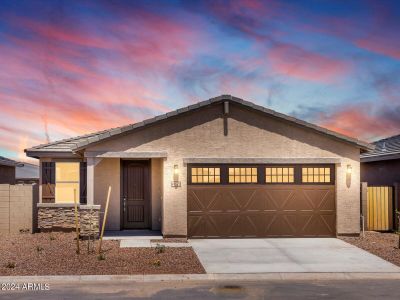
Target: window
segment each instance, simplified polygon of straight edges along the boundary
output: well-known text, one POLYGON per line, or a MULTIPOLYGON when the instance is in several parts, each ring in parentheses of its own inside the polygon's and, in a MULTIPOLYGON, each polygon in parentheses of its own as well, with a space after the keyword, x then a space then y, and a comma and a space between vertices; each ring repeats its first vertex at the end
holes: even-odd
POLYGON ((56 168, 55 197, 55 203, 74 203, 74 198, 79 203, 80 194, 79 189, 79 166, 80 166, 78 162, 56 162, 56 168))
POLYGON ((194 183, 220 183, 220 168, 209 167, 203 168, 195 167, 191 169, 191 182, 194 183))
POLYGON ((330 168, 322 167, 303 167, 302 170, 302 182, 305 183, 330 183, 331 181, 331 170, 330 168))
POLYGON ((265 182, 268 183, 294 183, 294 167, 268 167, 264 170, 266 170, 266 175, 265 182))
POLYGON ((229 179, 228 183, 257 183, 257 168, 251 167, 238 167, 234 168, 230 168, 228 169, 229 179))

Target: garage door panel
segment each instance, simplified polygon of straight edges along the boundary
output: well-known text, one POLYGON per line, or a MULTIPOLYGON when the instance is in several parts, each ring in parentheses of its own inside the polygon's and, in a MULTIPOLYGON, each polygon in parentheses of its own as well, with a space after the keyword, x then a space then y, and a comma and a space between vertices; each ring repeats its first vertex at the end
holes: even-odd
POLYGON ((219 236, 222 237, 226 237, 230 236, 231 228, 237 218, 237 214, 227 213, 217 213, 215 214, 210 214, 209 216, 212 221, 218 229, 219 236))
POLYGON ((288 202, 290 198, 293 194, 293 190, 289 189, 291 188, 280 189, 278 185, 274 187, 270 187, 272 188, 266 190, 267 198, 267 205, 272 208, 276 210, 282 209, 288 202))
POLYGON ((212 204, 219 195, 219 191, 215 189, 189 189, 188 192, 188 204, 189 210, 194 209, 192 210, 200 211, 207 210, 212 204))
POLYGON ((334 209, 334 203, 332 195, 333 197, 333 192, 330 190, 319 188, 316 188, 312 189, 306 189, 302 191, 308 201, 314 210, 315 209, 321 209, 321 207, 325 207, 325 209, 326 209, 328 205, 330 209, 334 209))
POLYGON ((252 220, 251 216, 247 215, 237 215, 237 217, 232 225, 230 232, 230 236, 233 237, 256 237, 257 235, 257 229, 255 225, 252 221, 252 220))
POLYGON ((309 237, 318 236, 332 236, 332 232, 334 229, 334 216, 330 215, 326 215, 308 214, 309 215, 299 216, 299 225, 302 226, 299 233, 303 236, 311 236, 309 237))
POLYGON ((295 229, 296 231, 295 222, 295 217, 294 215, 286 214, 275 214, 273 215, 271 214, 266 217, 271 219, 271 221, 269 225, 266 229, 265 236, 270 237, 288 237, 295 236, 295 229))
POLYGON ((233 198, 238 207, 241 211, 245 210, 248 205, 252 202, 257 190, 253 189, 244 189, 242 190, 238 189, 234 189, 236 190, 231 190, 229 191, 229 195, 233 198))
POLYGON ((327 185, 246 185, 240 186, 222 185, 196 186, 188 186, 188 236, 193 237, 209 238, 248 237, 316 237, 335 236, 336 232, 335 187, 327 185))
POLYGON ((227 191, 219 190, 218 193, 218 197, 215 197, 214 200, 210 206, 210 211, 218 211, 222 212, 229 211, 239 211, 240 207, 236 201, 233 195, 227 191))
POLYGON ((259 189, 255 189, 253 195, 248 203, 245 207, 246 211, 252 211, 256 212, 261 211, 265 211, 269 209, 268 204, 266 191, 259 189))
POLYGON ((188 235, 195 238, 201 238, 212 237, 216 238, 221 236, 212 220, 207 216, 192 216, 188 218, 188 224, 189 226, 188 235))

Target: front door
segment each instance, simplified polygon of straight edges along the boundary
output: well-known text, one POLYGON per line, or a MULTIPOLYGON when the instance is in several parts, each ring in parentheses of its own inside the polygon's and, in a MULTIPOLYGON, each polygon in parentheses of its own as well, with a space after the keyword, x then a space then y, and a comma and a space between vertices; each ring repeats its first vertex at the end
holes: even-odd
POLYGON ((123 161, 122 188, 122 195, 123 227, 125 229, 144 229, 150 227, 150 197, 149 188, 150 186, 149 161, 123 161))

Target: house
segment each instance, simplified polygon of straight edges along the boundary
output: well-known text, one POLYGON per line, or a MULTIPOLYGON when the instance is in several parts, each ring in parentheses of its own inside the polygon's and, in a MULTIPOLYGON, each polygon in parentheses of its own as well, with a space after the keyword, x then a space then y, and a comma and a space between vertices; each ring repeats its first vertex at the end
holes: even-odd
POLYGON ((16 170, 15 172, 16 166, 20 164, 19 163, 13 160, 0 156, 0 184, 15 184, 16 178, 16 170))
MULTIPOLYGON (((223 95, 134 124, 37 146, 25 150, 28 156, 39 159, 41 167, 40 181, 39 226, 40 230, 73 229, 73 201, 81 202, 79 209, 81 221, 98 218, 100 210, 104 210, 108 188, 111 187, 111 197, 107 219, 106 230, 143 229, 161 230, 164 237, 215 238, 262 237, 328 237, 340 235, 359 235, 360 228, 360 153, 373 149, 373 145, 320 127, 229 95, 223 95)), ((81 226, 87 228, 87 222, 81 226)))
POLYGON ((19 162, 0 156, 0 184, 33 184, 39 182, 39 167, 33 164, 19 162))
POLYGON ((362 212, 366 219, 366 225, 369 230, 373 230, 386 231, 398 228, 398 217, 395 212, 399 210, 400 204, 400 135, 396 135, 391 137, 385 138, 374 142, 375 149, 362 153, 360 157, 361 165, 361 180, 364 184, 366 198, 362 206, 362 212))
POLYGON ((375 149, 361 154, 361 181, 366 182, 370 185, 392 186, 395 183, 400 183, 400 134, 379 140, 373 143, 375 145, 375 149))
POLYGON ((16 166, 15 173, 15 180, 17 184, 38 184, 39 182, 39 166, 30 163, 22 162, 24 163, 20 163, 16 166))

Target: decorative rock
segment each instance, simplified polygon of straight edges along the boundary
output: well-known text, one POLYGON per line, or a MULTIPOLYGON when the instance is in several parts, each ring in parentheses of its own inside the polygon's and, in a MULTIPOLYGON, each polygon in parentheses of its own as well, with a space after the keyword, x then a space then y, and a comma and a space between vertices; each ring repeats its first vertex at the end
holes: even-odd
MULTIPOLYGON (((42 231, 71 231, 75 230, 75 213, 73 207, 38 207, 38 228, 42 231)), ((88 209, 79 207, 78 209, 79 219, 79 228, 81 237, 86 237, 90 236, 98 237, 99 233, 99 221, 100 213, 99 215, 100 207, 92 208, 88 209)))

